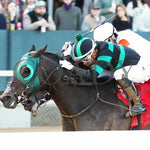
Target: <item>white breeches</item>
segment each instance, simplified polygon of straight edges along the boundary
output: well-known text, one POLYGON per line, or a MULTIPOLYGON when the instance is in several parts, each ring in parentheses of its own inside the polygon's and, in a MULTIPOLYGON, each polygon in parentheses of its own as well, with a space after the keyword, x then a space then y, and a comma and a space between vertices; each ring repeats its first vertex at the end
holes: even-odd
POLYGON ((142 61, 140 61, 137 65, 122 67, 124 68, 119 69, 114 72, 114 76, 116 80, 121 80, 123 78, 127 78, 135 83, 143 83, 148 80, 150 79, 150 64, 146 62, 142 61))
POLYGON ((132 66, 128 66, 121 68, 115 71, 114 73, 114 77, 116 80, 120 80, 124 78, 129 78, 129 71, 130 71, 132 66))

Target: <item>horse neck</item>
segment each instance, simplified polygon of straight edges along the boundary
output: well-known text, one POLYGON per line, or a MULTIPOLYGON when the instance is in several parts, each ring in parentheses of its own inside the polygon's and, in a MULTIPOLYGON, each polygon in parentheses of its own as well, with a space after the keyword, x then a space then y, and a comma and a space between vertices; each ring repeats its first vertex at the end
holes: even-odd
POLYGON ((80 112, 92 103, 96 98, 96 93, 97 95, 95 88, 91 87, 85 87, 77 86, 67 85, 62 81, 60 81, 59 84, 55 85, 52 90, 53 91, 52 94, 53 99, 58 107, 62 114, 71 115, 72 115, 76 114, 80 112), (91 92, 86 92, 89 91, 91 92))
POLYGON ((53 83, 52 88, 50 93, 51 93, 52 98, 56 104, 62 114, 73 114, 75 112, 75 108, 78 104, 73 101, 75 101, 73 97, 72 99, 72 96, 74 89, 72 86, 66 84, 62 79, 65 74, 64 70, 61 70, 61 67, 59 71, 58 69, 53 75, 53 83))
MULTIPOLYGON (((69 112, 68 108, 72 108, 71 110, 73 110, 72 106, 71 107, 72 103, 70 97, 66 94, 69 90, 70 86, 66 86, 66 84, 62 81, 62 77, 66 74, 66 70, 61 68, 60 67, 58 63, 54 60, 50 58, 43 56, 42 57, 42 64, 45 69, 46 72, 49 77, 49 81, 50 85, 49 91, 52 97, 52 98, 58 107, 59 109, 62 113, 67 112, 69 112)), ((46 79, 44 73, 43 73, 42 77, 45 81, 46 79)))
MULTIPOLYGON (((100 97, 100 98, 105 102, 101 103, 100 102, 101 110, 99 110, 103 112, 104 105, 108 110, 114 109, 113 103, 118 105, 119 106, 124 105, 125 106, 117 97, 115 93, 115 83, 113 82, 109 83, 105 85, 100 85, 95 88, 97 86, 77 86, 65 85, 63 81, 61 80, 59 83, 54 86, 53 85, 52 95, 53 99, 57 105, 62 114, 71 115, 77 114, 78 113, 84 110, 94 102, 96 102, 96 100, 101 100, 98 98, 97 97, 98 92, 100 97), (98 91, 96 90, 98 87, 98 91)), ((123 111, 127 111, 125 110, 123 109, 123 111)), ((119 108, 121 107, 117 107, 119 108)), ((116 110, 118 110, 117 108, 116 110)))
POLYGON ((62 114, 72 115, 77 113, 84 109, 96 99, 96 89, 91 86, 86 87, 80 86, 75 86, 66 84, 66 82, 62 80, 63 76, 69 73, 64 69, 59 67, 59 69, 55 69, 60 65, 58 63, 51 59, 45 58, 43 65, 46 66, 47 66, 47 74, 51 74, 49 80, 51 88, 50 91, 49 91, 54 101, 62 114), (89 91, 91 92, 86 92, 89 91), (48 67, 47 65, 48 63, 48 67))

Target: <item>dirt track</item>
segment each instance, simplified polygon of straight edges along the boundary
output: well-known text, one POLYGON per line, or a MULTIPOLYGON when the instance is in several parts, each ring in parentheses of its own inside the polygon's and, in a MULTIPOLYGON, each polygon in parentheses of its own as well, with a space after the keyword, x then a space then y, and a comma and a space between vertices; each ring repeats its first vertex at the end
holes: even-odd
POLYGON ((3 132, 39 132, 54 131, 62 131, 62 127, 30 127, 26 128, 0 128, 0 133, 3 132))

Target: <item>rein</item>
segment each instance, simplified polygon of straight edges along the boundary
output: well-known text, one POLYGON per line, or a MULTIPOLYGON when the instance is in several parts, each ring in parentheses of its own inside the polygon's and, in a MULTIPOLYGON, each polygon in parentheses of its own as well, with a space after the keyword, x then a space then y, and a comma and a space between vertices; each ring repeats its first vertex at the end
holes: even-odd
MULTIPOLYGON (((81 111, 80 112, 73 115, 67 115, 61 114, 62 117, 69 118, 73 118, 77 117, 85 112, 89 109, 97 102, 99 97, 98 98, 99 92, 97 91, 97 97, 96 98, 91 104, 81 111)), ((97 89, 98 91, 96 84, 95 87, 96 85, 96 91, 97 89)))
POLYGON ((46 78, 46 79, 43 83, 41 86, 40 84, 40 88, 45 84, 48 84, 45 82, 48 82, 49 87, 56 84, 58 81, 57 81, 53 83, 51 83, 48 81, 51 76, 55 71, 59 70, 60 66, 61 65, 56 66, 49 74, 48 76, 46 72, 46 71, 42 64, 42 61, 40 61, 41 68, 46 78))
MULTIPOLYGON (((100 98, 100 96, 98 95, 98 98, 102 102, 113 106, 119 107, 124 109, 130 111, 130 109, 126 107, 103 100, 102 98, 100 98)), ((99 94, 99 93, 98 93, 99 94)))
POLYGON ((81 111, 73 115, 67 115, 61 114, 62 117, 69 118, 74 118, 79 116, 85 112, 89 109, 99 100, 104 103, 117 107, 122 108, 126 110, 130 111, 130 109, 126 107, 116 104, 103 100, 100 96, 100 94, 98 90, 97 86, 95 83, 96 93, 97 91, 96 98, 96 99, 88 106, 81 111))

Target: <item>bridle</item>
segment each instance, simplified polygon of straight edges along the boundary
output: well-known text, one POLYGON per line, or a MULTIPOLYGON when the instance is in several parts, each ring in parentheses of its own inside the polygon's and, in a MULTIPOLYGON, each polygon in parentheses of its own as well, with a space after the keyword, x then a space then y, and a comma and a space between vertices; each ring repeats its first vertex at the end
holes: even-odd
MULTIPOLYGON (((56 83, 51 83, 50 84, 49 79, 55 71, 57 71, 60 67, 60 65, 56 66, 49 74, 49 76, 46 72, 45 68, 44 68, 41 60, 41 56, 40 58, 40 61, 37 63, 36 68, 36 69, 33 76, 30 81, 26 86, 24 90, 22 91, 21 95, 18 95, 16 90, 15 92, 14 86, 11 85, 14 83, 18 83, 19 85, 19 81, 17 82, 18 81, 14 81, 8 82, 8 86, 13 94, 17 101, 17 105, 18 104, 20 103, 24 105, 27 100, 29 95, 32 93, 36 92, 37 91, 43 86, 44 86, 46 83, 51 91, 51 89, 52 85, 57 83, 59 81, 54 82, 56 83), (36 76, 37 76, 39 69, 40 65, 41 67, 41 69, 43 73, 46 78, 45 81, 42 77, 43 82, 44 83, 40 84, 39 88, 37 90, 33 91, 32 92, 32 87, 33 81, 34 81, 36 76)), ((43 100, 38 100, 34 94, 31 94, 35 96, 36 101, 38 104, 39 106, 40 104, 40 102, 38 102, 43 100)))
MULTIPOLYGON (((51 90, 51 87, 57 83, 59 81, 57 80, 56 82, 52 83, 49 82, 49 79, 55 71, 58 71, 60 67, 60 65, 56 66, 49 74, 49 76, 47 73, 44 67, 43 66, 42 61, 40 56, 40 60, 38 64, 37 63, 37 68, 35 74, 39 73, 38 72, 37 70, 39 70, 39 66, 40 66, 43 73, 46 78, 45 80, 42 78, 41 78, 43 81, 42 85, 41 83, 40 85, 38 89, 38 90, 34 91, 35 92, 36 92, 43 87, 46 83, 47 86, 48 84, 49 90, 48 94, 51 90)), ((28 98, 28 94, 29 96, 32 91, 30 91, 30 86, 32 83, 33 82, 29 82, 29 83, 26 87, 24 91, 23 91, 21 95, 21 99, 20 102, 24 105, 26 102, 28 98)), ((43 100, 40 99, 39 101, 38 98, 37 99, 36 95, 32 94, 35 98, 36 101, 38 105, 38 108, 43 100)), ((34 80, 35 76, 33 76, 32 81, 34 80)), ((46 102, 45 100, 44 102, 46 102)))
POLYGON ((7 87, 8 88, 10 88, 10 90, 13 94, 16 100, 17 100, 17 104, 21 102, 18 100, 18 96, 13 86, 12 85, 13 83, 17 83, 17 81, 11 81, 13 82, 8 82, 7 87))

